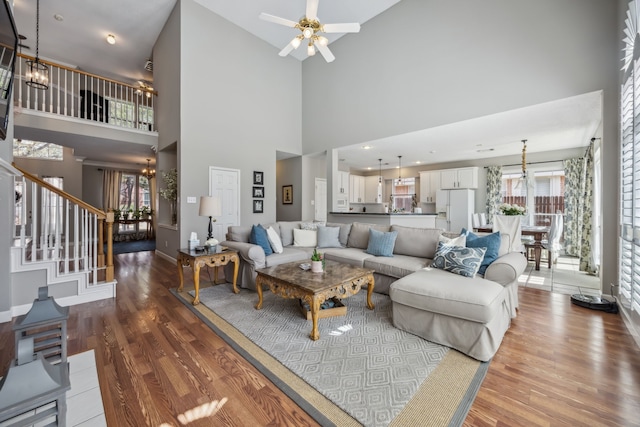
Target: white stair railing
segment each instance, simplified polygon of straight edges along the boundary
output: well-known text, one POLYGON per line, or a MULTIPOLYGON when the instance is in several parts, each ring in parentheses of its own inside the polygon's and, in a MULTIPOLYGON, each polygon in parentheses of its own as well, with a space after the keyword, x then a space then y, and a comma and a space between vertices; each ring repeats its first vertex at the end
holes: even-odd
POLYGON ((26 61, 34 58, 18 53, 14 90, 14 102, 18 108, 48 113, 92 121, 123 128, 135 129, 155 133, 154 110, 158 94, 147 83, 141 81, 138 87, 73 69, 69 67, 42 60, 40 61, 49 67, 49 90, 39 90, 26 85, 26 61))
POLYGON ((62 281, 66 275, 81 274, 85 276, 84 282, 88 289, 103 282, 112 282, 114 277, 112 247, 113 214, 108 214, 91 206, 21 169, 16 164, 12 165, 23 174, 14 178, 16 193, 16 202, 14 246, 21 248, 19 264, 23 270, 41 264, 54 262, 55 266, 54 277, 62 281), (105 239, 107 246, 106 260, 104 248, 105 239))

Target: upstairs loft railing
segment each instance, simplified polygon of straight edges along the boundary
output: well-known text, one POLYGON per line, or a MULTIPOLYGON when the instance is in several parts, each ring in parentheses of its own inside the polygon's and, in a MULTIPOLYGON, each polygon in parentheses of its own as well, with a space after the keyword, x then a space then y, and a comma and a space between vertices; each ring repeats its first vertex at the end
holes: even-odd
POLYGON ((14 177, 16 196, 14 245, 22 248, 21 264, 25 265, 53 261, 57 262, 57 275, 62 276, 67 274, 82 273, 87 276, 86 282, 89 287, 102 282, 112 282, 114 277, 112 236, 113 232, 113 213, 108 214, 84 202, 13 164, 12 166, 23 175, 14 177), (106 239, 106 260, 104 249, 106 239))
POLYGON ((123 128, 136 129, 149 132, 156 132, 154 108, 157 100, 157 92, 147 87, 138 87, 88 73, 40 59, 39 61, 49 66, 49 90, 37 90, 25 84, 27 68, 26 61, 35 58, 22 54, 18 54, 15 70, 15 80, 13 94, 15 107, 98 122, 123 128))

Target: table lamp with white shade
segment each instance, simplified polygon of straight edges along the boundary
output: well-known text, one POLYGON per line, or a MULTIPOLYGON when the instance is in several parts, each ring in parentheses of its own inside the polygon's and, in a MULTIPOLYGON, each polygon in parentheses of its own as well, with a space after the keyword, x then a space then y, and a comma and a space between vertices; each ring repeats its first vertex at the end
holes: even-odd
POLYGON ((216 216, 220 216, 222 213, 221 202, 219 198, 211 196, 201 196, 200 201, 199 216, 209 216, 208 236, 204 246, 216 246, 218 243, 217 239, 213 239, 213 229, 212 222, 217 221, 212 217, 216 216))

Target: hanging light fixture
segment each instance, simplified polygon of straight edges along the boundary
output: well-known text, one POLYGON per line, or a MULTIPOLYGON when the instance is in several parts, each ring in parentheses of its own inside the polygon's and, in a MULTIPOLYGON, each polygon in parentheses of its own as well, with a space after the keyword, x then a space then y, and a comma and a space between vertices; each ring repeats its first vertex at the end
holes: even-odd
POLYGON ((381 163, 382 159, 378 159, 379 161, 379 177, 377 189, 377 195, 376 200, 377 204, 382 202, 382 180, 381 167, 381 163))
POLYGON ((37 0, 36 23, 36 53, 35 60, 26 60, 27 68, 26 76, 28 80, 26 84, 35 89, 44 90, 48 90, 49 75, 49 71, 48 67, 39 61, 39 0, 37 0))
POLYGON ((525 139, 522 140, 523 145, 522 152, 522 178, 525 179, 527 175, 526 166, 526 144, 527 140, 525 139))
POLYGON ((396 182, 396 185, 400 185, 402 184, 401 171, 401 157, 403 156, 398 156, 399 160, 399 174, 398 178, 396 182))
POLYGON ((150 164, 150 159, 146 159, 147 161, 147 167, 142 170, 142 176, 146 177, 149 180, 155 176, 155 169, 151 169, 150 164))

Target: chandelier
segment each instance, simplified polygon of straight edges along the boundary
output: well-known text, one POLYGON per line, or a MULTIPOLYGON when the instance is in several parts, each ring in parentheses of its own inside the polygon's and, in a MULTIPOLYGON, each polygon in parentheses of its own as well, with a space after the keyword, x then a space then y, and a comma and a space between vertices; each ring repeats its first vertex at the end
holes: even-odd
POLYGON ((155 176, 155 169, 151 169, 150 164, 150 159, 146 159, 147 161, 147 167, 142 170, 142 176, 146 177, 149 180, 155 176))
POLYGON ((525 139, 522 140, 523 145, 522 152, 522 178, 525 179, 527 175, 526 166, 526 144, 527 140, 525 139))
POLYGON ((29 80, 25 83, 34 89, 45 90, 49 88, 48 84, 49 80, 49 68, 39 60, 39 0, 37 0, 36 23, 36 53, 35 60, 26 60, 27 68, 26 76, 29 80))

